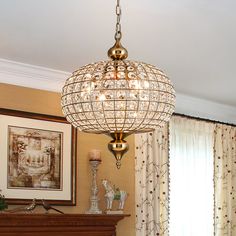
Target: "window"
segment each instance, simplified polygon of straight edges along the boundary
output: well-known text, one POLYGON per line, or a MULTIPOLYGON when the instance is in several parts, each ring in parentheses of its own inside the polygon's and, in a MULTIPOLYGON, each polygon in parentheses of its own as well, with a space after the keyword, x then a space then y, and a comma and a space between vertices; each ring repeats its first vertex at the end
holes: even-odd
POLYGON ((170 236, 209 236, 213 235, 213 217, 214 195, 213 172, 213 143, 214 127, 212 124, 202 121, 175 116, 172 119, 170 123, 170 236))

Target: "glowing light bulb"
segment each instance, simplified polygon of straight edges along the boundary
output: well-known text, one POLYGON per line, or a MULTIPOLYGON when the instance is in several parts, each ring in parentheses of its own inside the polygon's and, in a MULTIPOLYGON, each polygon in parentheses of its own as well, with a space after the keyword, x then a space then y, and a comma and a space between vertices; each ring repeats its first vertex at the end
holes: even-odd
POLYGON ((99 101, 103 101, 106 100, 106 96, 103 94, 102 93, 99 97, 99 101))

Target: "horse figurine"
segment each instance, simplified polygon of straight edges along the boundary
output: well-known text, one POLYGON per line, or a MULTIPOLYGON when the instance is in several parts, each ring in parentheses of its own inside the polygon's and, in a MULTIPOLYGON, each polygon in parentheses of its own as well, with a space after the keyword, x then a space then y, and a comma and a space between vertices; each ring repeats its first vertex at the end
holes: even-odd
POLYGON ((117 200, 119 201, 119 205, 118 210, 123 210, 124 208, 125 201, 127 198, 127 192, 122 190, 119 190, 119 188, 112 188, 111 185, 108 180, 104 179, 103 181, 102 179, 102 183, 105 189, 105 195, 107 207, 107 210, 111 210, 112 208, 113 200, 117 200))

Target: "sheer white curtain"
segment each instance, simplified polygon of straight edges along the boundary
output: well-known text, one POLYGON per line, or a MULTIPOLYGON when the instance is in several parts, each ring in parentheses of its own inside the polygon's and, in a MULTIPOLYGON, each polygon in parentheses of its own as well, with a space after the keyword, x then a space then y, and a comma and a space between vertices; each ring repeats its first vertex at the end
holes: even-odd
POLYGON ((214 170, 213 161, 214 124, 208 123, 208 122, 185 118, 178 116, 173 116, 170 125, 170 236, 213 236, 213 226, 214 198, 213 171, 214 170))

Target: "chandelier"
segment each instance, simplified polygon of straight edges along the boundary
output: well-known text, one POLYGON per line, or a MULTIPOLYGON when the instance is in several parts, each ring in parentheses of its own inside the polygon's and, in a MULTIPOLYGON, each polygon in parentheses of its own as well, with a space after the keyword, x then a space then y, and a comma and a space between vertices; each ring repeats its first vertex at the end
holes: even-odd
POLYGON ((121 37, 122 37, 120 20, 121 16, 120 0, 117 0, 116 11, 117 20, 114 46, 108 50, 108 55, 110 60, 93 63, 84 66, 73 72, 71 76, 67 79, 63 88, 61 98, 62 110, 68 122, 81 131, 99 134, 106 134, 112 137, 112 141, 108 145, 109 150, 113 153, 116 159, 117 168, 121 167, 121 158, 128 149, 128 144, 124 139, 129 135, 135 133, 148 132, 152 131, 156 128, 160 128, 170 119, 175 107, 175 92, 172 84, 168 77, 160 70, 152 65, 137 61, 125 60, 128 56, 128 52, 121 44, 121 37))

